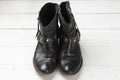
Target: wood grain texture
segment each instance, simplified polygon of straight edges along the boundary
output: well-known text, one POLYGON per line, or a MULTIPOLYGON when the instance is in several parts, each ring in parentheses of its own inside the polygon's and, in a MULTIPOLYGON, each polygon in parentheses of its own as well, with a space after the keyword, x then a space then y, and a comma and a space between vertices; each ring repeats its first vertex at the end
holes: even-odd
MULTIPOLYGON (((120 30, 120 21, 119 23, 120 19, 120 14, 74 14, 76 21, 77 24, 80 29, 85 30, 120 30)), ((1 28, 4 29, 8 29, 12 28, 17 29, 33 29, 33 30, 37 28, 37 20, 38 14, 0 14, 0 30, 1 28)))
POLYGON ((34 80, 102 80, 100 79, 105 80, 114 80, 112 79, 119 80, 120 78, 119 74, 120 72, 120 67, 116 67, 112 66, 113 67, 107 66, 83 66, 81 71, 78 74, 69 76, 61 74, 58 70, 53 73, 50 75, 44 75, 42 74, 38 75, 35 71, 32 65, 3 65, 1 66, 0 67, 0 73, 2 74, 1 79, 8 80, 10 79, 14 80, 18 79, 17 80, 25 79, 34 80), (8 76, 6 78, 6 75, 10 75, 8 76))
MULTIPOLYGON (((114 31, 110 30, 81 30, 81 42, 80 40, 81 45, 86 46, 104 46, 102 47, 107 46, 116 46, 116 47, 120 46, 120 42, 119 44, 120 38, 120 31, 118 30, 112 30, 114 31)), ((32 46, 36 45, 37 40, 36 40, 35 36, 36 34, 36 30, 0 30, 0 46, 32 46)))
MULTIPOLYGON (((82 57, 83 55, 84 62, 83 66, 120 66, 120 56, 119 52, 120 54, 120 49, 119 49, 120 47, 103 47, 99 46, 95 47, 93 46, 82 46, 81 44, 82 57)), ((0 66, 3 65, 31 65, 33 64, 32 61, 35 50, 35 47, 37 46, 28 46, 30 47, 26 46, 9 46, 7 47, 0 47, 0 66)))
MULTIPOLYGON (((78 1, 70 1, 71 3, 72 11, 75 13, 83 13, 81 14, 87 13, 85 14, 92 13, 120 13, 120 1, 113 1, 109 0, 108 2, 108 0, 102 1, 104 0, 100 1, 90 1, 92 0, 88 1, 80 1, 76 0, 78 1)), ((14 1, 0 1, 0 13, 8 13, 6 14, 13 13, 30 13, 35 14, 33 13, 38 13, 38 12, 43 5, 47 2, 51 2, 50 0, 46 1, 48 0, 43 1, 45 0, 37 1, 39 0, 32 1, 34 0, 27 1, 29 0, 23 1, 16 1, 12 0, 14 1)), ((56 1, 58 0, 54 1, 55 2, 59 3, 62 1, 56 1)))

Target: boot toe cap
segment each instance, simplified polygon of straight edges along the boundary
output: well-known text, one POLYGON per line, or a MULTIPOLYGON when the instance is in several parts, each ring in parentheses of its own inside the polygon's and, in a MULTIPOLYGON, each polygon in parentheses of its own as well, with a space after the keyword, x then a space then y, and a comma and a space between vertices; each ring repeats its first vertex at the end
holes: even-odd
POLYGON ((39 71, 46 74, 52 73, 56 68, 56 63, 54 59, 48 58, 46 59, 44 59, 38 62, 39 61, 34 61, 34 64, 37 70, 38 71, 39 71))
POLYGON ((60 65, 60 71, 64 73, 69 75, 76 74, 80 69, 82 65, 82 60, 83 59, 79 60, 74 59, 76 60, 70 59, 66 59, 68 60, 65 59, 63 60, 61 60, 60 65))

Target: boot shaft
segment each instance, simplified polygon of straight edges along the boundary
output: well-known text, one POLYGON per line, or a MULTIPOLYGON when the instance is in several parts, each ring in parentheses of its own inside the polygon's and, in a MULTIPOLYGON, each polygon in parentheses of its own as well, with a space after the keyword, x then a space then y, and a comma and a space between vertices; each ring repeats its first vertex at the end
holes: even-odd
POLYGON ((40 30, 41 34, 45 36, 49 36, 49 35, 54 33, 58 28, 58 14, 59 8, 58 4, 52 3, 48 3, 44 5, 41 9, 39 13, 38 20, 38 29, 40 30))
POLYGON ((63 34, 64 32, 64 36, 65 35, 68 37, 74 37, 75 36, 77 27, 76 26, 75 20, 70 7, 70 3, 68 1, 66 2, 62 2, 60 5, 60 10, 59 14, 60 22, 60 29, 63 34))

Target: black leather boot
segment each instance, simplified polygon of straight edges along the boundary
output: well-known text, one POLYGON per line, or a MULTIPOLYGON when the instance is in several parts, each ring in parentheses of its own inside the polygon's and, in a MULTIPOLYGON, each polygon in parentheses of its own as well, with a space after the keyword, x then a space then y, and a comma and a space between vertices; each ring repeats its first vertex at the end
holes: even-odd
POLYGON ((56 4, 52 3, 48 3, 46 4, 42 7, 42 8, 39 13, 38 22, 38 31, 36 36, 37 36, 38 43, 36 48, 33 60, 34 65, 37 71, 40 71, 47 74, 52 72, 56 69, 57 63, 58 46, 58 14, 59 6, 56 4))
POLYGON ((73 15, 71 12, 70 5, 68 1, 66 2, 61 3, 60 7, 60 11, 59 15, 60 19, 60 26, 61 24, 59 31, 60 29, 59 33, 60 31, 60 41, 59 52, 60 50, 59 59, 59 67, 60 71, 66 74, 74 74, 78 72, 82 65, 83 61, 82 57, 79 43, 80 33, 75 22, 73 15))

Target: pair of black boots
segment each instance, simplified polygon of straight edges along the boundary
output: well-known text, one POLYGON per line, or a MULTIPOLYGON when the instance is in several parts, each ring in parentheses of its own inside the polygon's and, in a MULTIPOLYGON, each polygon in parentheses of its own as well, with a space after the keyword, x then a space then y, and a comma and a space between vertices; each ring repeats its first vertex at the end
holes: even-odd
POLYGON ((37 35, 38 43, 35 52, 33 62, 35 67, 37 71, 40 71, 47 74, 53 72, 56 68, 58 65, 59 70, 64 73, 67 74, 74 74, 78 72, 82 65, 83 61, 81 54, 81 52, 79 44, 80 33, 75 22, 72 12, 71 11, 70 4, 67 0, 67 2, 62 2, 59 7, 59 5, 54 3, 46 3, 42 8, 39 13, 38 22, 38 28, 37 35), (58 22, 59 20, 60 26, 59 28, 58 22))

